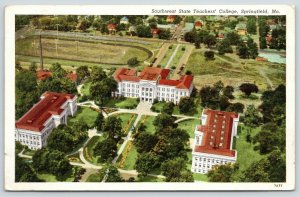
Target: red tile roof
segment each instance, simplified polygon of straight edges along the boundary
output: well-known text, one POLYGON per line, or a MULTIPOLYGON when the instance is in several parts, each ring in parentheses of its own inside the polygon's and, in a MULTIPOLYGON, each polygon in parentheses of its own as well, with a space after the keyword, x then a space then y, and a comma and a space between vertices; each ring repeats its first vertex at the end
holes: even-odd
POLYGON ((109 29, 116 29, 116 25, 114 24, 108 24, 107 27, 109 29))
POLYGON ((202 27, 203 26, 202 22, 198 21, 196 21, 194 25, 194 26, 198 27, 202 27))
POLYGON ((183 76, 178 80, 173 80, 167 79, 168 75, 169 75, 170 71, 169 69, 163 69, 156 67, 147 67, 137 76, 137 71, 133 69, 121 68, 117 69, 114 74, 114 79, 119 82, 122 81, 130 81, 137 82, 141 80, 157 81, 158 80, 159 85, 176 86, 176 88, 183 89, 189 89, 192 84, 193 79, 193 75, 187 75, 183 76))
POLYGON ((61 109, 61 106, 69 99, 73 99, 75 95, 62 93, 50 92, 46 92, 41 96, 45 97, 42 99, 36 104, 24 115, 15 123, 16 128, 34 131, 39 132, 43 130, 45 121, 47 121, 51 116, 52 115, 58 115, 62 113, 64 109, 61 109))
MULTIPOLYGON (((48 70, 39 70, 36 72, 38 80, 45 80, 47 78, 52 76, 52 72, 48 70)), ((78 77, 76 73, 69 73, 65 76, 68 78, 72 81, 75 82, 77 82, 77 79, 78 77)))
POLYGON ((159 34, 159 29, 155 28, 151 29, 151 31, 152 35, 157 34, 159 34))
POLYGON ((239 117, 237 113, 231 112, 226 112, 206 109, 203 113, 207 115, 206 125, 200 125, 196 128, 203 133, 202 142, 200 146, 196 145, 194 149, 195 152, 205 153, 212 154, 227 156, 231 157, 235 157, 236 152, 230 149, 232 135, 233 119, 239 117))
POLYGON ((77 82, 78 77, 76 73, 68 73, 66 77, 70 79, 71 81, 76 82, 77 82))
POLYGON ((45 70, 39 70, 36 72, 38 80, 43 80, 47 78, 52 76, 52 75, 51 71, 45 70))

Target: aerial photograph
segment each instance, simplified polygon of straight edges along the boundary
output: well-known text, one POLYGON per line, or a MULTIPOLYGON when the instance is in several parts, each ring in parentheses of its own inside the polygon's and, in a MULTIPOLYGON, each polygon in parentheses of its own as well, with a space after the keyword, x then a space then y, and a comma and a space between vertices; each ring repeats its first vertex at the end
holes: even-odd
POLYGON ((280 15, 103 15, 15 15, 15 122, 14 139, 10 143, 15 143, 15 182, 149 182, 158 184, 164 182, 192 182, 196 183, 237 182, 242 183, 263 182, 286 182, 286 15, 280 15))

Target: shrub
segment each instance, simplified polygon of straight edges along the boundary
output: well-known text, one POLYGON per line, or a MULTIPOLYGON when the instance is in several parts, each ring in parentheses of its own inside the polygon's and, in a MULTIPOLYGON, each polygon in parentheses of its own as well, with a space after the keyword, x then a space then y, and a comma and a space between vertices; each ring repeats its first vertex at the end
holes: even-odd
POLYGON ((172 49, 174 47, 171 45, 170 44, 169 49, 172 49))
POLYGON ((185 47, 182 47, 181 50, 184 51, 185 51, 185 47))
POLYGON ((206 51, 205 50, 204 55, 207 61, 208 60, 214 60, 214 52, 212 51, 206 51))

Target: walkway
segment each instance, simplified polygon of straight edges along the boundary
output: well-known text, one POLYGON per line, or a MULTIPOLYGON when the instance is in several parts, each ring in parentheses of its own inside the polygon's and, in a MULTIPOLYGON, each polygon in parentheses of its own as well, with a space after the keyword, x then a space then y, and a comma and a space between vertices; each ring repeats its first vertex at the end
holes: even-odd
POLYGON ((169 66, 174 58, 180 46, 180 44, 178 44, 175 49, 168 61, 165 67, 166 69, 170 67, 169 66))
POLYGON ((164 43, 160 49, 160 50, 156 56, 156 60, 153 64, 153 67, 157 67, 164 57, 168 50, 170 45, 172 44, 169 43, 164 43))

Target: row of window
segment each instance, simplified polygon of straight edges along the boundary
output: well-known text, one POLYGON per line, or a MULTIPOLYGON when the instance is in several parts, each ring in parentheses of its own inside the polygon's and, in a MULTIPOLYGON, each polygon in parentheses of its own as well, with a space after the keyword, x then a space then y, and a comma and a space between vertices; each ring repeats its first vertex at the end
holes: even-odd
POLYGON ((203 163, 207 163, 205 162, 210 163, 223 164, 227 164, 228 162, 223 160, 217 159, 213 159, 202 157, 195 157, 195 162, 203 163))
POLYGON ((34 141, 30 141, 21 139, 20 141, 22 144, 31 145, 38 145, 39 147, 40 143, 38 140, 38 142, 34 141))
POLYGON ((20 134, 19 137, 20 139, 24 138, 33 140, 32 139, 34 140, 38 139, 39 141, 40 137, 38 136, 34 136, 26 134, 20 134))

